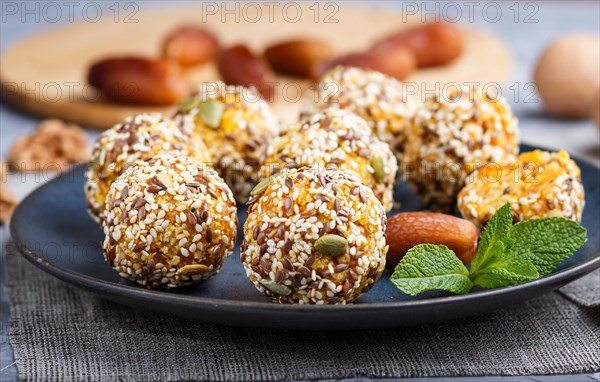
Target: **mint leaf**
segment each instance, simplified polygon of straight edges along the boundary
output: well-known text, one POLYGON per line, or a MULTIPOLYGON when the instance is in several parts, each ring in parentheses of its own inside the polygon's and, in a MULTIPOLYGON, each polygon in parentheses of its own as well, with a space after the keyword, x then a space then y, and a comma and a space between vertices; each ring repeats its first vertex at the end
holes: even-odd
POLYGON ((527 260, 521 259, 510 259, 505 261, 495 264, 480 271, 473 281, 475 284, 487 288, 496 288, 514 285, 539 278, 539 275, 533 263, 527 260))
POLYGON ((472 262, 470 268, 472 275, 476 275, 479 271, 488 267, 493 263, 500 261, 504 258, 504 251, 511 245, 507 240, 512 226, 513 218, 510 203, 507 203, 499 209, 498 209, 487 224, 483 232, 479 243, 476 257, 472 262))
POLYGON ((475 284, 485 288, 496 288, 509 286, 536 279, 540 276, 532 262, 526 259, 515 258, 508 256, 515 243, 510 234, 513 228, 513 217, 510 202, 506 204, 496 211, 488 223, 481 237, 476 257, 471 264, 471 273, 470 278, 475 284))
POLYGON ((398 264, 389 280, 399 289, 405 293, 413 296, 426 291, 433 290, 444 290, 458 294, 463 294, 469 291, 473 285, 468 276, 468 271, 461 261, 457 257, 454 252, 444 245, 420 244, 410 249, 404 257, 398 264))
POLYGON ((578 250, 587 241, 586 229, 582 227, 576 222, 560 217, 548 218, 532 219, 515 224, 510 231, 510 238, 513 244, 508 252, 507 257, 527 260, 534 264, 540 276, 544 276, 550 273, 562 261, 578 250))

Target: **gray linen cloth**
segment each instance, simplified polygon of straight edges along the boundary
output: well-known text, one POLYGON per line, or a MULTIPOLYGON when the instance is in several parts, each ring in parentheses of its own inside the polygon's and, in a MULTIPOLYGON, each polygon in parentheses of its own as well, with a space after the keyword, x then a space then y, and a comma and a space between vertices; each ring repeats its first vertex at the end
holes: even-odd
POLYGON ((597 269, 589 274, 565 286, 559 290, 560 292, 571 300, 579 305, 587 307, 600 307, 600 269, 597 269))
POLYGON ((12 304, 10 334, 20 378, 27 380, 131 380, 145 381, 206 380, 277 380, 453 376, 558 374, 595 372, 600 370, 600 307, 578 306, 557 293, 484 315, 448 323, 387 330, 347 332, 291 332, 222 327, 191 322, 134 310, 105 301, 45 274, 12 251, 6 251, 7 288, 12 304))
MULTIPOLYGON (((121 380, 232 379, 236 380, 365 376, 380 377, 504 374, 554 374, 599 371, 599 339, 600 316, 598 283, 600 275, 577 281, 561 290, 570 300, 558 293, 485 315, 446 324, 381 331, 349 333, 298 333, 222 328, 183 321, 131 310, 104 301, 61 282, 27 264, 20 264, 13 255, 5 270, 9 277, 8 288, 13 305, 10 329, 21 378, 54 380, 121 380), (583 306, 596 304, 596 308, 579 308, 573 301, 583 306)), ((502 22, 490 23, 481 19, 481 4, 477 4, 478 25, 510 42, 517 61, 513 85, 522 86, 530 81, 534 63, 545 45, 557 37, 570 32, 598 33, 598 2, 535 2, 539 9, 532 24, 523 22, 523 2, 519 24, 513 21, 512 2, 501 2, 503 13, 502 22)), ((523 101, 522 97, 512 102, 513 109, 521 121, 523 141, 542 143, 555 149, 564 148, 598 163, 598 133, 591 121, 565 121, 548 118, 540 113, 540 104, 523 101)), ((0 148, 6 155, 10 144, 19 135, 34 128, 34 121, 2 107, 2 138, 0 148)), ((17 14, 3 24, 2 37, 3 47, 16 43, 19 37, 49 27, 56 27, 55 23, 35 23, 35 17, 28 17, 26 24, 17 14)), ((106 9, 114 2, 99 2, 106 9)), ((463 3, 462 16, 470 15, 463 3)), ((136 2, 143 6, 160 2, 136 2)))

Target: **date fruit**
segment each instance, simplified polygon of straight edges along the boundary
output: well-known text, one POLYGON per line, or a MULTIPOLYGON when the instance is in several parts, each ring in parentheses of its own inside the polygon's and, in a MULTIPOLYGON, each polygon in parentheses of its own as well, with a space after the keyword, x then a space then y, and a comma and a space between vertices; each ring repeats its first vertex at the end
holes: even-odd
POLYGON ((405 48, 396 48, 389 51, 378 51, 350 54, 332 59, 319 65, 316 71, 316 75, 317 79, 330 70, 338 66, 359 67, 357 68, 368 69, 378 71, 400 80, 405 78, 414 70, 416 63, 415 58, 412 52, 405 48))
POLYGON ((463 49, 463 44, 461 32, 451 24, 441 22, 439 23, 432 23, 399 32, 384 39, 375 44, 372 48, 373 52, 391 52, 396 49, 407 48, 411 50, 415 56, 418 68, 429 67, 446 65, 458 57, 459 57, 463 49))
POLYGON ((179 65, 169 60, 138 57, 123 57, 119 58, 112 58, 101 61, 93 65, 88 72, 88 83, 99 90, 108 98, 117 102, 150 105, 171 105, 179 102, 188 95, 189 89, 179 65))
POLYGON ((218 42, 215 36, 204 28, 193 26, 185 26, 175 30, 170 34, 166 38, 163 45, 163 56, 164 58, 173 60, 185 67, 202 64, 212 60, 216 58, 219 48, 218 42))
POLYGON ((263 54, 273 69, 278 72, 284 74, 306 78, 313 78, 316 66, 320 63, 333 57, 333 51, 330 45, 323 41, 317 40, 293 40, 284 42, 268 47, 263 54))
POLYGON ((225 83, 231 85, 240 85, 246 87, 255 87, 262 96, 268 100, 271 100, 274 92, 274 87, 276 79, 274 74, 268 64, 262 58, 255 56, 245 45, 239 44, 220 51, 218 62, 218 67, 220 75, 225 83))
POLYGON ((445 214, 429 212, 405 212, 393 216, 388 219, 386 233, 386 239, 389 246, 386 264, 388 268, 393 269, 404 256, 408 250, 419 244, 429 244, 444 245, 453 250, 464 264, 468 264, 476 257, 478 238, 478 229, 474 224, 464 219, 445 214))

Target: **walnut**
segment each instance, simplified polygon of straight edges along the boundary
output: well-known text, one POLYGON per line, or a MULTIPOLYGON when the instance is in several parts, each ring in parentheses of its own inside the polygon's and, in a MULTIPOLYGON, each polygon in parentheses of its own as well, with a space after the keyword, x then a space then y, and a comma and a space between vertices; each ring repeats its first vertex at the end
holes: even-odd
POLYGON ((0 183, 6 182, 8 174, 9 169, 8 168, 8 164, 4 160, 0 159, 0 183))
POLYGON ((7 187, 6 184, 0 184, 0 224, 2 224, 8 220, 12 214, 17 204, 17 200, 16 199, 7 187))
POLYGON ((2 224, 9 219, 13 212, 17 204, 17 201, 10 191, 5 183, 7 178, 8 170, 6 162, 0 159, 0 224, 2 224))
POLYGON ((31 135, 18 138, 11 149, 8 160, 16 170, 21 172, 60 171, 65 171, 70 163, 80 163, 88 161, 90 156, 90 151, 87 146, 87 136, 84 130, 73 124, 69 124, 57 119, 50 119, 41 122, 35 132, 31 135))

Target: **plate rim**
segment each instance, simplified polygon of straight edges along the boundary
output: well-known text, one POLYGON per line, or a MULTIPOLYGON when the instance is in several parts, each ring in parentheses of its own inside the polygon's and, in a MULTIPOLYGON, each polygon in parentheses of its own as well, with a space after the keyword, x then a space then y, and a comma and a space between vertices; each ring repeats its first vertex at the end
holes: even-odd
MULTIPOLYGON (((11 237, 21 255, 41 270, 54 276, 61 280, 92 292, 114 297, 123 294, 148 301, 166 298, 168 301, 181 303, 214 310, 227 310, 232 308, 259 309, 265 313, 299 313, 364 311, 369 310, 384 311, 419 308, 469 302, 475 303, 493 296, 501 297, 538 287, 557 285, 565 281, 572 281, 587 274, 600 267, 600 252, 595 257, 580 264, 574 265, 550 274, 539 279, 513 286, 491 289, 485 289, 461 295, 450 295, 403 301, 398 301, 325 305, 307 304, 275 304, 268 300, 262 301, 243 301, 184 295, 160 290, 149 290, 136 285, 132 286, 98 279, 49 262, 34 251, 26 246, 17 229, 18 222, 22 219, 20 212, 28 202, 54 183, 82 169, 88 164, 79 164, 58 175, 33 191, 19 203, 11 219, 9 228, 11 237)), ((572 155, 572 158, 600 171, 600 167, 572 155)), ((521 143, 520 148, 547 150, 541 147, 521 143)))

